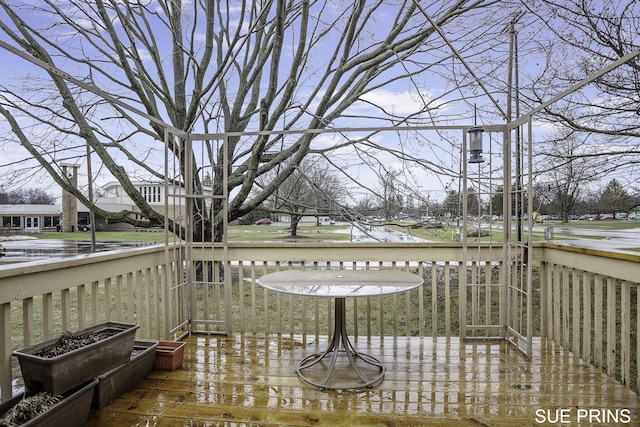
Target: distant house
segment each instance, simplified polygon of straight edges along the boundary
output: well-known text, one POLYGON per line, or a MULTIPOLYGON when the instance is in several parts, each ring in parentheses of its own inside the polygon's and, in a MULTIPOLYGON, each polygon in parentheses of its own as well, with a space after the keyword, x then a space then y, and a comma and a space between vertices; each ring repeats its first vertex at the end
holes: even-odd
POLYGON ((39 204, 35 205, 29 204, 0 204, 0 215, 2 219, 0 226, 0 230, 5 232, 10 231, 28 232, 51 231, 55 231, 60 222, 61 214, 61 205, 49 205, 39 204))
MULTIPOLYGON (((188 198, 184 196, 186 195, 184 188, 177 186, 166 186, 164 181, 132 181, 133 185, 152 209, 163 215, 166 215, 175 221, 181 223, 186 223, 185 217, 186 213, 185 205, 188 198)), ((125 191, 121 183, 117 181, 112 181, 102 186, 99 191, 99 197, 96 198, 95 203, 100 206, 109 206, 103 209, 111 212, 115 212, 125 210, 132 212, 132 215, 140 215, 140 210, 134 203, 125 191)), ((127 224, 105 224, 101 225, 106 229, 114 229, 132 227, 127 224)), ((210 186, 204 189, 205 195, 211 193, 210 186)), ((141 215, 136 219, 144 219, 141 215)), ((99 223, 96 228, 99 229, 100 225, 99 223)))
MULTIPOLYGON (((309 215, 303 215, 300 219, 298 224, 301 225, 316 225, 318 220, 315 216, 309 215)), ((280 222, 287 223, 291 223, 291 215, 287 214, 279 214, 277 220, 280 222)))
MULTIPOLYGON (((103 185, 100 189, 100 196, 97 201, 113 204, 131 206, 134 204, 132 199, 127 195, 119 181, 113 181, 103 185)), ((165 191, 163 182, 153 181, 133 181, 132 183, 147 202, 151 205, 164 206, 164 201, 165 191)))
MULTIPOLYGON (((3 220, 0 224, 0 232, 5 233, 10 233, 14 232, 27 233, 60 231, 62 215, 62 205, 26 204, 0 204, 0 216, 3 220)), ((73 231, 86 230, 85 226, 90 224, 90 217, 88 208, 78 202, 76 222, 72 226, 73 231)), ((122 210, 125 206, 99 203, 98 206, 102 209, 114 212, 122 210)), ((97 230, 109 229, 105 220, 97 217, 95 226, 97 230)))
MULTIPOLYGON (((186 211, 184 207, 187 199, 183 188, 175 186, 171 186, 165 187, 164 181, 131 181, 134 186, 148 204, 156 211, 163 215, 167 214, 169 217, 178 222, 183 222, 186 211), (165 201, 168 205, 169 212, 166 212, 165 201)), ((114 181, 106 184, 101 187, 99 196, 96 200, 97 204, 107 204, 114 207, 119 205, 120 209, 113 209, 109 211, 129 210, 136 215, 141 211, 134 203, 132 199, 128 196, 120 182, 114 181)))
MULTIPOLYGON (((63 205, 6 204, 0 206, 0 215, 2 219, 0 226, 0 232, 25 232, 58 231, 62 222, 63 212, 63 205)), ((133 184, 150 206, 159 213, 165 215, 165 198, 169 200, 169 216, 175 220, 180 221, 185 214, 184 204, 186 200, 183 189, 176 187, 169 187, 169 194, 165 196, 165 187, 164 182, 142 181, 134 181, 133 184)), ((127 195, 119 182, 115 181, 108 183, 100 188, 99 195, 94 201, 99 208, 108 212, 130 211, 136 217, 140 211, 131 198, 127 195)), ((77 201, 77 221, 71 225, 73 230, 79 230, 90 223, 89 209, 77 201)), ((131 229, 132 225, 121 223, 111 224, 104 218, 96 216, 94 226, 96 230, 114 230, 131 229)))

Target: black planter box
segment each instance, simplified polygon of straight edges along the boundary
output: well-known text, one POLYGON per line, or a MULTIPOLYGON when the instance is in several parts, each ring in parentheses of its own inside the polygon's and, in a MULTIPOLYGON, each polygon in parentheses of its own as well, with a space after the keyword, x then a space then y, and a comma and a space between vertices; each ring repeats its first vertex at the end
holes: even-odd
MULTIPOLYGON (((89 416, 94 387, 98 382, 96 378, 90 382, 82 386, 63 395, 63 399, 44 412, 24 423, 20 426, 27 427, 76 427, 80 426, 86 422, 89 416)), ((0 415, 4 413, 19 402, 24 396, 19 395, 0 405, 0 415)))
POLYGON ((77 336, 111 329, 118 330, 118 333, 107 338, 55 357, 48 358, 34 355, 43 349, 56 344, 58 339, 54 339, 12 352, 18 358, 26 388, 28 392, 47 391, 55 395, 62 394, 100 375, 105 372, 129 361, 132 351, 138 325, 116 322, 106 322, 72 333, 77 336))
POLYGON ((158 341, 152 341, 136 340, 133 348, 133 352, 129 361, 97 377, 99 382, 94 391, 94 395, 92 405, 93 409, 101 409, 112 402, 116 398, 137 384, 151 374, 154 368, 155 354, 158 341))

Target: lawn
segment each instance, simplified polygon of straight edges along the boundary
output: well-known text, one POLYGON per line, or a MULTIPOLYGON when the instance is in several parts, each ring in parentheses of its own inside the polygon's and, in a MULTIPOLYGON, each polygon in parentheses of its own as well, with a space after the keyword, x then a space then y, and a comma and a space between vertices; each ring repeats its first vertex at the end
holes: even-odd
MULTIPOLYGON (((267 226, 248 225, 246 226, 234 226, 229 228, 228 237, 230 241, 297 241, 301 240, 308 241, 318 240, 327 241, 350 241, 349 225, 317 226, 299 226, 296 238, 290 237, 290 231, 288 227, 271 225, 267 226)), ((164 233, 162 229, 152 231, 96 231, 96 241, 103 242, 139 242, 164 243, 164 233)), ((29 235, 39 239, 54 239, 72 241, 91 241, 91 232, 43 232, 29 235)))
MULTIPOLYGON (((461 238, 457 231, 459 227, 450 226, 446 225, 442 228, 408 228, 397 225, 387 226, 391 229, 409 234, 419 238, 437 242, 460 242, 461 238)), ((469 226, 469 230, 470 234, 467 239, 468 242, 502 242, 504 237, 503 229, 495 227, 491 229, 487 226, 482 225, 482 237, 473 236, 473 232, 476 230, 475 226, 469 226)), ((533 231, 533 241, 540 241, 545 240, 544 232, 533 231)), ((553 238, 559 240, 566 238, 575 238, 575 236, 556 233, 553 238)))
POLYGON ((350 241, 349 225, 299 226, 296 238, 291 236, 289 227, 282 225, 245 225, 243 226, 233 226, 229 228, 228 237, 229 241, 306 241, 310 240, 333 241, 350 241))
MULTIPOLYGON (((128 232, 124 231, 96 232, 96 241, 105 242, 153 242, 160 243, 164 242, 164 232, 162 230, 158 231, 128 232)), ((91 233, 87 232, 44 232, 42 233, 34 233, 28 235, 40 239, 54 239, 72 241, 91 241, 91 233)))
MULTIPOLYGON (((291 237, 289 227, 282 225, 246 225, 230 227, 228 235, 229 241, 350 241, 349 225, 329 225, 317 226, 303 225, 298 228, 298 234, 296 238, 291 237)), ((456 233, 457 227, 446 225, 442 228, 411 228, 398 225, 388 225, 387 228, 434 242, 459 242, 461 237, 456 233)), ((162 243, 164 239, 163 229, 151 231, 130 231, 96 232, 96 240, 102 242, 112 242, 116 241, 162 243)), ((567 224, 563 224, 559 222, 548 222, 536 225, 537 230, 549 227, 576 228, 581 229, 627 229, 640 228, 640 222, 634 221, 608 220, 610 221, 573 221, 567 224)), ((52 239, 86 241, 92 239, 89 232, 73 232, 69 233, 53 232, 32 234, 32 236, 41 239, 52 239)), ((503 233, 498 224, 491 230, 491 234, 480 238, 472 236, 468 237, 468 241, 475 242, 503 242, 503 233)), ((576 239, 577 235, 560 233, 556 231, 553 236, 553 240, 576 239)), ((533 231, 533 241, 545 241, 544 231, 533 231)), ((579 235, 580 238, 602 239, 602 236, 579 235)), ((482 226, 483 232, 489 232, 489 227, 482 226)), ((474 229, 470 224, 470 230, 474 229)))

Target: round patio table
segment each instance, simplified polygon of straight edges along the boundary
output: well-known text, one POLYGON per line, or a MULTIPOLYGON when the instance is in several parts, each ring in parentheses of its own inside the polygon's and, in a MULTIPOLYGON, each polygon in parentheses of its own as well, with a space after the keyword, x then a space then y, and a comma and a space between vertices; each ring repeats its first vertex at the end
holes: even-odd
POLYGON ((261 276, 257 281, 264 288, 280 293, 313 297, 334 297, 334 331, 328 348, 322 352, 309 355, 301 361, 295 371, 302 380, 321 389, 356 389, 374 386, 382 380, 386 369, 379 360, 368 354, 358 352, 348 337, 346 326, 346 298, 379 296, 404 292, 418 287, 423 284, 423 279, 417 275, 395 270, 285 270, 261 276), (339 354, 345 354, 351 369, 357 376, 357 381, 346 383, 343 376, 340 381, 330 381, 335 370, 339 354), (313 369, 321 369, 321 375, 307 375, 306 371, 313 369), (365 365, 374 369, 364 369, 358 366, 358 361, 363 361, 365 365))

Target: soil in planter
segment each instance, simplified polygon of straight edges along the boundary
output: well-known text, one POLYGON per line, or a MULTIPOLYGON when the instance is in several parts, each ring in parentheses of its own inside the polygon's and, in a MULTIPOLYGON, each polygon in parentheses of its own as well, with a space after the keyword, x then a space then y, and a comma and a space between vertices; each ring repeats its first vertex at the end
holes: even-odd
POLYGON ((9 427, 18 426, 25 423, 33 418, 46 411, 62 400, 62 396, 55 396, 47 392, 42 392, 35 395, 22 398, 19 402, 3 414, 0 414, 0 427, 9 427))
POLYGON ((122 332, 120 329, 107 329, 77 336, 69 332, 65 332, 60 338, 57 343, 41 350, 34 354, 34 355, 45 358, 52 358, 105 339, 122 332))

